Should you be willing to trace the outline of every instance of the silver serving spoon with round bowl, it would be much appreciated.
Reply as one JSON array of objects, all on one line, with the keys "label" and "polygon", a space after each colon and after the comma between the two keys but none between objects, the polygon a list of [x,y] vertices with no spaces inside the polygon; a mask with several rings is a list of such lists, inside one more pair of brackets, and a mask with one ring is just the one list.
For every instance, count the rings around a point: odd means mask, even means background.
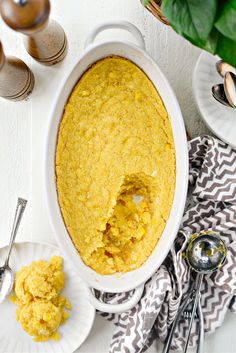
[{"label": "silver serving spoon with round bowl", "polygon": [[9,261],[12,249],[13,244],[15,240],[18,229],[25,209],[27,202],[27,201],[21,198],[18,198],[17,206],[14,219],[9,246],[7,256],[4,264],[0,269],[0,303],[4,301],[4,300],[11,291],[13,286],[14,280],[14,274],[12,270],[9,265]]},{"label": "silver serving spoon with round bowl", "polygon": [[204,326],[203,317],[200,300],[201,296],[200,291],[204,274],[210,274],[222,267],[226,259],[227,249],[225,244],[218,234],[210,231],[209,231],[192,235],[188,243],[186,251],[186,260],[190,268],[197,274],[194,285],[183,301],[180,307],[177,315],[173,323],[163,350],[163,353],[169,353],[174,333],[177,325],[179,321],[184,315],[188,306],[191,304],[192,306],[191,314],[189,316],[190,320],[188,332],[183,352],[186,353],[187,351],[189,341],[193,322],[196,312],[198,312],[199,324],[199,336],[197,349],[197,353],[201,353],[203,349],[204,331]]}]

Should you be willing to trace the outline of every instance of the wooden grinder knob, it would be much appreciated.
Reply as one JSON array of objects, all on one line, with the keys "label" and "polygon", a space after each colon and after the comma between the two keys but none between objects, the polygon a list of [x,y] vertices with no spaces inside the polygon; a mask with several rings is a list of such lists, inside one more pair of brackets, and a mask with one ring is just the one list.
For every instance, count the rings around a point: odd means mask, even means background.
[{"label": "wooden grinder knob", "polygon": [[65,58],[67,51],[67,39],[64,31],[60,25],[55,21],[49,19],[50,11],[50,4],[49,0],[0,0],[0,11],[3,19],[8,26],[14,30],[24,34],[24,42],[27,52],[36,60],[42,64],[47,65],[53,65]]},{"label": "wooden grinder knob", "polygon": [[27,65],[23,61],[18,58],[11,56],[5,56],[3,50],[2,46],[0,41],[0,96],[7,99],[11,100],[16,101],[24,99],[32,92],[34,85],[34,78],[33,74]]}]

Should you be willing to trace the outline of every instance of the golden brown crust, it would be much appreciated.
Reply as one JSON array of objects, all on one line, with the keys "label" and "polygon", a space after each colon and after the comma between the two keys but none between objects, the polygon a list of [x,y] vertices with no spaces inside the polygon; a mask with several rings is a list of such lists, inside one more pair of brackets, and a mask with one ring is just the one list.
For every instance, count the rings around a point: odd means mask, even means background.
[{"label": "golden brown crust", "polygon": [[66,227],[74,244],[85,263],[99,273],[106,274],[128,271],[140,267],[151,253],[163,231],[172,203],[175,185],[175,152],[171,127],[167,112],[161,99],[154,86],[141,69],[128,60],[118,57],[108,57],[97,62],[86,71],[74,88],[66,105],[59,129],[56,153],[56,181],[59,203]]}]

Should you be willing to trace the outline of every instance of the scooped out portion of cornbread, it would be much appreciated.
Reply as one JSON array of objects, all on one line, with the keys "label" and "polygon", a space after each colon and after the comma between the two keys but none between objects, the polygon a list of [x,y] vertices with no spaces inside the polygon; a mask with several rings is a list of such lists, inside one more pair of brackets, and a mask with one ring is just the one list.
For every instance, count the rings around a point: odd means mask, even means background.
[{"label": "scooped out portion of cornbread", "polygon": [[59,340],[59,335],[57,330],[60,325],[64,323],[68,316],[68,313],[63,309],[65,308],[70,310],[71,308],[69,301],[64,297],[60,295],[60,293],[64,286],[64,274],[62,271],[62,258],[58,256],[53,256],[48,262],[43,260],[35,262],[28,266],[23,267],[17,272],[14,285],[15,295],[10,295],[10,301],[17,305],[16,318],[27,333],[34,338],[34,341],[46,341],[50,339]]},{"label": "scooped out portion of cornbread", "polygon": [[84,263],[100,274],[112,274],[116,272],[126,272],[140,267],[152,252],[164,229],[172,204],[175,185],[175,152],[171,126],[166,109],[158,93],[150,80],[135,64],[121,57],[108,57],[97,62],[84,73],[74,88],[66,105],[59,128],[56,152],[56,183],[59,203],[66,228]]}]

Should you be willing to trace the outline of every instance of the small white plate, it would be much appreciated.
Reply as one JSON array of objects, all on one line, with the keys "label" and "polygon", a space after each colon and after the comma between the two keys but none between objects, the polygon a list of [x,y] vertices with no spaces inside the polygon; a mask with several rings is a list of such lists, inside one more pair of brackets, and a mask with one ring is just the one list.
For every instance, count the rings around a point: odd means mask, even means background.
[{"label": "small white plate", "polygon": [[214,84],[223,83],[222,77],[217,73],[215,65],[219,58],[206,52],[202,52],[195,67],[193,77],[193,88],[196,101],[198,108],[203,119],[211,131],[222,140],[236,148],[236,109],[224,106],[218,102],[213,98],[211,89]]},{"label": "small white plate", "polygon": [[[65,276],[65,287],[62,293],[71,301],[72,309],[69,313],[69,317],[64,325],[60,326],[59,331],[61,337],[58,342],[51,341],[45,342],[34,342],[31,337],[27,335],[15,318],[16,306],[7,299],[0,305],[0,353],[72,353],[82,344],[87,337],[93,325],[95,314],[95,310],[88,301],[85,287],[82,281],[74,272],[66,260],[64,260],[63,269]],[[13,248],[10,260],[10,265],[14,271],[18,271],[22,266],[30,264],[33,260],[36,261],[42,259],[47,260],[54,255],[61,255],[57,247],[48,244],[33,242],[25,242],[23,243],[16,243]],[[0,250],[0,264],[2,264],[5,258],[7,248],[5,247]]]}]

